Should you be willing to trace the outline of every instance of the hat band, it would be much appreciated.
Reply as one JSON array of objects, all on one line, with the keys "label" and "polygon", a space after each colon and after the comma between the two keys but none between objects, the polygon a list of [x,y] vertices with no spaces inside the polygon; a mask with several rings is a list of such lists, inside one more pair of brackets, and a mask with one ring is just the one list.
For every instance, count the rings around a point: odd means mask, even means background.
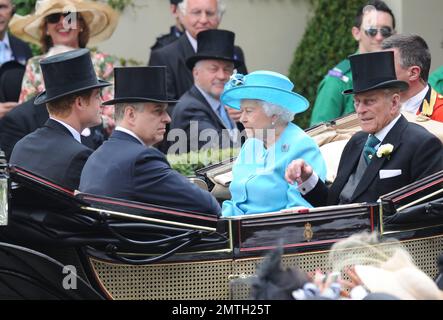
[{"label": "hat band", "polygon": [[130,99],[139,99],[143,100],[144,99],[149,100],[153,100],[164,101],[168,100],[167,95],[163,94],[148,94],[147,96],[146,92],[142,92],[144,93],[136,94],[128,93],[120,95],[116,95],[113,100]]},{"label": "hat band", "polygon": [[88,88],[92,86],[99,85],[100,85],[99,81],[95,78],[96,79],[89,79],[82,81],[76,82],[69,85],[64,84],[59,86],[55,86],[49,87],[46,88],[46,94],[48,98],[51,97],[58,96],[66,92],[70,92],[76,90],[84,88]]},{"label": "hat band", "polygon": [[357,91],[363,90],[367,88],[371,88],[383,83],[390,81],[397,80],[396,78],[388,77],[380,77],[382,78],[366,79],[364,80],[366,81],[358,81],[354,82],[354,90]]}]

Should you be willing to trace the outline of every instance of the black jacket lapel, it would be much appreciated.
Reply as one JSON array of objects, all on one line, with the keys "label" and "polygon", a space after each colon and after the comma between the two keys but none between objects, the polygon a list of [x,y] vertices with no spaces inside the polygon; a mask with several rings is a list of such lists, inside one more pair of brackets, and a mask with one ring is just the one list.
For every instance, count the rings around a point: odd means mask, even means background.
[{"label": "black jacket lapel", "polygon": [[[388,161],[386,157],[379,158],[375,155],[366,169],[352,197],[351,202],[358,197],[367,190],[379,173],[385,162]],[[383,141],[381,142],[380,146],[386,144],[392,144],[394,147],[393,153],[395,153],[395,150],[399,148],[401,144],[401,135],[403,131],[407,125],[407,121],[402,115],[401,117],[390,131]]]}]

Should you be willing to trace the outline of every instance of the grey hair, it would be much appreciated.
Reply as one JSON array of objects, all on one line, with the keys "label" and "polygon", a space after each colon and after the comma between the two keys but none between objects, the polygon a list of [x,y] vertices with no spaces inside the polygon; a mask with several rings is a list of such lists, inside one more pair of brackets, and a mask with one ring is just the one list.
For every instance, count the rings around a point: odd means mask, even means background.
[{"label": "grey hair", "polygon": [[[224,0],[216,0],[217,2],[217,14],[219,19],[221,19],[226,10],[226,6],[223,1]],[[187,5],[188,0],[184,0],[178,4],[178,8],[179,8],[183,15],[186,15],[186,11]]]},{"label": "grey hair", "polygon": [[119,103],[115,104],[114,116],[114,120],[117,122],[121,122],[122,121],[124,117],[124,113],[127,106],[132,106],[138,112],[142,112],[144,109],[145,104],[141,102],[137,102],[139,103]]},{"label": "grey hair", "polygon": [[428,46],[425,40],[421,37],[417,35],[409,35],[397,34],[385,39],[382,43],[382,49],[392,49],[396,48],[399,52],[401,57],[400,66],[405,69],[412,66],[419,66],[421,70],[420,77],[424,82],[428,81],[429,74],[431,63],[431,54]]},{"label": "grey hair", "polygon": [[258,102],[261,106],[264,112],[268,117],[273,117],[271,116],[276,115],[278,119],[277,121],[283,123],[288,123],[292,121],[294,119],[295,113],[290,111],[287,109],[281,106],[264,101],[260,100],[257,100]]}]

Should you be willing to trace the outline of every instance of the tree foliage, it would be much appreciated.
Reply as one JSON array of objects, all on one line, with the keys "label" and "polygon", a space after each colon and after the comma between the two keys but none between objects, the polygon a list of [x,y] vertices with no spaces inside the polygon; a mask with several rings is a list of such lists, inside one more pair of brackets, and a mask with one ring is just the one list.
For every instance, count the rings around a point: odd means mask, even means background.
[{"label": "tree foliage", "polygon": [[315,101],[318,85],[326,73],[339,62],[357,50],[357,44],[352,36],[351,31],[358,8],[365,4],[367,0],[310,0],[312,5],[313,15],[308,24],[303,37],[296,50],[292,64],[289,71],[289,77],[296,85],[295,89],[309,100],[310,104],[310,108],[302,114],[296,116],[295,122],[302,128],[308,127],[310,118]]}]

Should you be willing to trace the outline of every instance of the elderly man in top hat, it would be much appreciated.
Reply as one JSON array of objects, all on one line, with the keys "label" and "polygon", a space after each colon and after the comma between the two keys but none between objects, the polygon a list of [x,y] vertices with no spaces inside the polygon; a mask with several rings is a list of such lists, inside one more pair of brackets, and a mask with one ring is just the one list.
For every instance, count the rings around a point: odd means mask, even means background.
[{"label": "elderly man in top hat", "polygon": [[77,189],[79,184],[81,171],[92,150],[82,144],[80,134],[85,128],[97,125],[101,122],[101,100],[100,89],[111,84],[97,78],[92,63],[89,49],[77,49],[41,60],[41,67],[47,90],[38,95],[35,100],[35,104],[46,103],[49,114],[49,118],[43,127],[27,135],[16,144],[12,152],[10,163],[37,174],[71,190]]},{"label": "elderly man in top hat", "polygon": [[[188,90],[193,86],[193,77],[191,71],[187,68],[186,61],[197,52],[197,36],[199,32],[207,30],[217,29],[221,21],[224,10],[223,0],[184,0],[178,4],[179,12],[179,17],[185,28],[185,33],[179,39],[164,47],[157,50],[152,50],[148,65],[151,66],[167,66],[168,97],[177,100]],[[235,53],[236,59],[244,62],[244,55],[241,47],[235,47]],[[244,63],[239,66],[238,71],[243,74],[248,73]]]},{"label": "elderly man in top hat", "polygon": [[170,122],[170,117],[166,111],[168,102],[175,102],[167,99],[166,76],[166,67],[133,67],[131,68],[115,68],[115,98],[104,104],[115,104],[115,118],[117,126],[110,138],[91,155],[82,172],[80,184],[80,191],[99,195],[165,206],[192,211],[218,215],[220,211],[220,206],[210,193],[199,188],[171,168],[164,155],[160,151],[150,146],[161,141],[165,133],[166,124]]},{"label": "elderly man in top hat", "polygon": [[[223,91],[225,83],[228,81],[234,70],[241,62],[234,57],[234,44],[235,34],[225,30],[208,30],[198,33],[198,50],[197,54],[187,59],[187,66],[193,72],[194,84],[180,99],[175,107],[172,115],[171,130],[168,140],[178,137],[178,141],[172,145],[169,152],[176,152],[180,153],[199,150],[205,148],[228,148],[233,146],[238,134],[237,125],[230,117],[227,111],[220,101],[220,97]],[[182,129],[186,134],[186,142],[182,137],[181,132],[173,129]]]},{"label": "elderly man in top hat", "polygon": [[381,196],[443,169],[443,147],[439,139],[420,126],[409,122],[400,113],[400,92],[409,88],[406,82],[397,80],[395,73],[394,60],[394,55],[392,51],[353,55],[349,57],[354,81],[352,89],[346,90],[342,94],[353,94],[355,107],[362,130],[354,135],[345,147],[340,161],[335,181],[329,189],[322,181],[318,179],[311,166],[302,159],[294,160],[288,167],[286,173],[286,179],[291,183],[297,182],[299,190],[309,202],[316,206],[366,202],[374,202]]}]

